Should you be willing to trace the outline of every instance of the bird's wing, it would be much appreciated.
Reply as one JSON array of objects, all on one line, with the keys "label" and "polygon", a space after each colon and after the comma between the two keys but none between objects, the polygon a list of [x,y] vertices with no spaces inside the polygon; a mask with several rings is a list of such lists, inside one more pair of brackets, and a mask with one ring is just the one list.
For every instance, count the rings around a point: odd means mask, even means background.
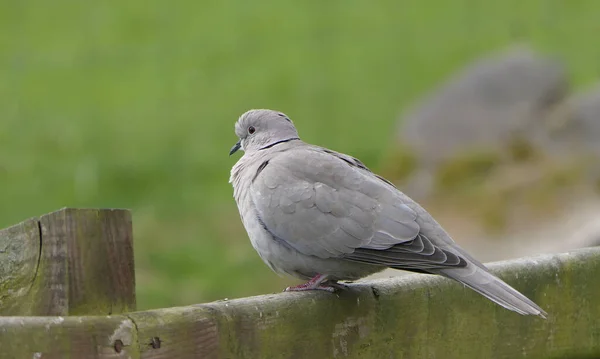
[{"label": "bird's wing", "polygon": [[438,247],[421,232],[417,219],[417,213],[404,203],[395,187],[372,173],[359,161],[349,156],[317,147],[306,145],[278,152],[259,166],[251,181],[251,194],[260,222],[273,238],[304,254],[325,258],[344,258],[348,260],[412,270],[422,270],[460,266],[466,265],[463,259],[451,252]]}]

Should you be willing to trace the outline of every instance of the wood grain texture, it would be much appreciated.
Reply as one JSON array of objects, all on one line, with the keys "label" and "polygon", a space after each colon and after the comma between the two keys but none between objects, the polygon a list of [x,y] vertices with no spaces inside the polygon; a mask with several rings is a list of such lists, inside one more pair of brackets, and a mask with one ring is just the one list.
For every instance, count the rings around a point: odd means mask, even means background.
[{"label": "wood grain texture", "polygon": [[42,256],[41,267],[46,278],[46,283],[52,283],[49,288],[50,294],[47,298],[53,306],[66,300],[69,315],[120,313],[135,310],[135,286],[132,239],[132,227],[130,211],[123,210],[72,209],[68,208],[40,217],[42,233]]},{"label": "wood grain texture", "polygon": [[139,358],[138,348],[135,328],[132,322],[125,317],[115,316],[113,317],[0,317],[0,344],[1,348],[0,357],[5,358],[76,359],[96,359]]},{"label": "wood grain texture", "polygon": [[[76,209],[66,208],[43,216],[38,219],[27,221],[3,231],[11,243],[20,243],[20,246],[13,245],[10,252],[15,256],[29,259],[21,261],[21,272],[29,272],[22,278],[29,278],[27,290],[22,290],[18,304],[0,304],[0,315],[107,315],[135,310],[135,279],[134,270],[131,214],[128,210],[96,209]],[[19,287],[6,280],[7,285],[0,287],[0,298],[16,291]],[[0,254],[1,267],[9,268],[8,261]],[[25,283],[25,279],[18,282]]]},{"label": "wood grain texture", "polygon": [[0,315],[15,314],[26,314],[22,305],[26,301],[31,287],[36,276],[40,251],[40,243],[39,228],[37,219],[30,219],[6,229],[0,231]]},{"label": "wood grain texture", "polygon": [[140,341],[140,348],[141,358],[148,359],[191,358],[219,358],[219,348],[222,344],[218,328],[218,324],[213,315],[213,310],[209,307],[199,305],[195,306],[171,308],[128,314],[128,317],[134,321],[138,329],[138,337]]}]

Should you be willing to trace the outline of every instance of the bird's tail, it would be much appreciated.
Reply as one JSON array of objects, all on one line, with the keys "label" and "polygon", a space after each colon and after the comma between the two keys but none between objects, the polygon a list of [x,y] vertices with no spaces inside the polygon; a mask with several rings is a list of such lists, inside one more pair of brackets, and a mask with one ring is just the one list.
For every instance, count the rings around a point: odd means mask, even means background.
[{"label": "bird's tail", "polygon": [[466,267],[440,270],[439,274],[450,278],[460,282],[494,302],[505,308],[516,312],[523,315],[536,315],[546,319],[547,313],[532,301],[500,279],[489,272],[483,265],[479,266],[470,262]]}]

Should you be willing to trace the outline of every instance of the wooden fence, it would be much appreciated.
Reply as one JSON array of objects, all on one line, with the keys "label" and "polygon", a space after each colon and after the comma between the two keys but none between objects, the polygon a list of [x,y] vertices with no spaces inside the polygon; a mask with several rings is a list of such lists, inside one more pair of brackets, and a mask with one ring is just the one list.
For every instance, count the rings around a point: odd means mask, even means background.
[{"label": "wooden fence", "polygon": [[589,248],[562,254],[520,259],[489,265],[494,272],[542,306],[549,313],[548,320],[515,314],[500,307],[458,284],[436,276],[416,275],[351,285],[351,290],[336,295],[318,292],[282,293],[181,307],[135,312],[131,215],[126,210],[64,209],[0,231],[0,358],[374,358],[600,358],[600,248]]}]

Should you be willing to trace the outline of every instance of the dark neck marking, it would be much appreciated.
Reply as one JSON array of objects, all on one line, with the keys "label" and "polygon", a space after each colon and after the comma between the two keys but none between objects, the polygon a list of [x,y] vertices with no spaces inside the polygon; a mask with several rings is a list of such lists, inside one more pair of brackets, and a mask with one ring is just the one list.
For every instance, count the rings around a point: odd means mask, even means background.
[{"label": "dark neck marking", "polygon": [[299,140],[299,138],[297,137],[292,137],[294,138],[290,138],[278,141],[275,142],[260,148],[259,150],[262,150],[270,148],[278,144],[288,142],[294,140]]},{"label": "dark neck marking", "polygon": [[269,162],[269,160],[267,160],[262,163],[261,164],[258,168],[254,176],[253,177],[251,182],[253,183],[256,179],[257,177],[268,164]]}]

